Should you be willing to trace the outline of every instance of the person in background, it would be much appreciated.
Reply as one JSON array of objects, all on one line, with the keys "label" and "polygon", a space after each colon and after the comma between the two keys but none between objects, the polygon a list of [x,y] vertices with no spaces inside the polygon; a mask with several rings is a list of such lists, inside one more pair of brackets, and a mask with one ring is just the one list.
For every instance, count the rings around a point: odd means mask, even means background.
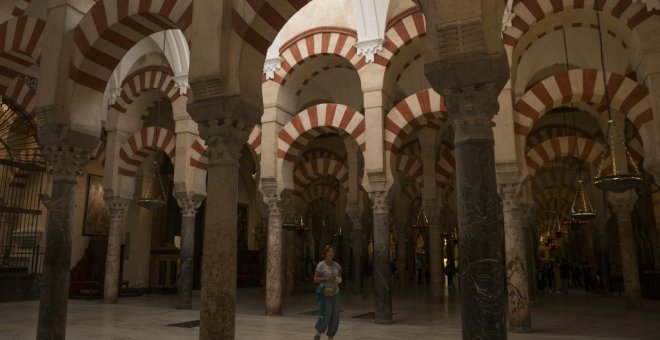
[{"label": "person in background", "polygon": [[332,245],[326,245],[324,251],[324,259],[318,263],[314,276],[314,282],[320,284],[317,288],[317,297],[319,301],[319,317],[315,325],[316,333],[313,340],[319,340],[322,334],[326,332],[327,338],[332,340],[338,329],[340,316],[340,298],[338,285],[342,280],[341,266],[333,260],[335,255],[335,251]]}]

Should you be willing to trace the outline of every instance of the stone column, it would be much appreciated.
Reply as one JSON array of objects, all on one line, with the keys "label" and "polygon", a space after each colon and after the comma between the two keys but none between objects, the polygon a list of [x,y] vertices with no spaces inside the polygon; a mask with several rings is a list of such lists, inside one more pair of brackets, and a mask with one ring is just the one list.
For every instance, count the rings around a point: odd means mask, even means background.
[{"label": "stone column", "polygon": [[496,339],[506,339],[506,296],[503,245],[503,231],[499,221],[497,188],[496,184],[492,114],[498,111],[497,90],[492,82],[479,87],[472,86],[459,89],[442,90],[450,116],[455,135],[455,150],[457,182],[457,214],[459,226],[460,252],[460,285],[463,339],[483,338]]},{"label": "stone column", "polygon": [[237,217],[236,210],[239,175],[239,166],[240,150],[247,141],[251,127],[228,118],[220,121],[211,121],[204,124],[200,123],[200,131],[208,146],[207,200],[211,203],[206,211],[203,251],[200,308],[200,339],[206,340],[215,339],[234,339],[235,331],[235,315],[237,252]]},{"label": "stone column", "polygon": [[508,299],[508,308],[509,330],[515,332],[528,332],[531,328],[531,317],[529,303],[528,266],[525,237],[523,226],[525,221],[523,216],[526,210],[521,201],[519,189],[520,185],[504,184],[500,186],[500,194],[503,206],[505,239],[505,246],[507,277]]},{"label": "stone column", "polygon": [[353,251],[353,262],[352,267],[353,271],[352,276],[352,283],[354,296],[359,299],[363,299],[364,289],[363,277],[364,275],[364,267],[363,265],[366,257],[365,240],[364,232],[361,221],[362,213],[360,209],[355,205],[348,207],[348,213],[352,223],[351,240]]},{"label": "stone column", "polygon": [[634,208],[634,199],[620,200],[613,200],[612,207],[617,219],[622,261],[622,266],[624,285],[624,289],[627,300],[627,309],[640,309],[642,302],[641,290],[639,276],[636,243],[633,234],[633,230],[631,220],[631,214]]},{"label": "stone column", "polygon": [[[603,295],[607,296],[611,295],[610,277],[609,254],[607,243],[607,225],[609,218],[607,212],[602,212],[589,224],[593,233],[593,239],[595,256],[598,263],[598,268],[600,272],[601,285],[603,290]],[[594,269],[593,278],[595,279],[596,273]]]},{"label": "stone column", "polygon": [[106,207],[109,213],[109,229],[107,243],[106,259],[103,296],[103,303],[116,303],[118,295],[120,271],[121,265],[120,261],[121,245],[121,229],[124,217],[130,203],[129,199],[113,196],[112,190],[107,190],[104,195]]},{"label": "stone column", "polygon": [[430,281],[431,299],[431,303],[442,303],[444,296],[444,286],[445,286],[443,262],[444,255],[443,250],[442,227],[439,223],[440,219],[438,212],[440,208],[439,208],[436,200],[425,200],[424,209],[430,222],[428,233],[428,248],[430,255],[430,265],[431,283]]},{"label": "stone column", "polygon": [[386,191],[375,191],[369,193],[373,206],[373,221],[374,225],[373,234],[373,239],[374,265],[373,263],[375,322],[379,324],[389,324],[393,322],[392,317],[391,284],[391,266],[389,258],[389,207]]},{"label": "stone column", "polygon": [[192,309],[193,272],[194,262],[195,226],[197,209],[199,208],[203,200],[203,196],[190,193],[183,191],[175,191],[174,195],[181,210],[182,217],[181,226],[181,236],[179,262],[180,266],[179,273],[177,279],[177,293],[178,293],[176,309]]},{"label": "stone column", "polygon": [[[264,186],[263,189],[264,201],[267,205],[269,214],[268,220],[267,241],[266,276],[266,315],[270,316],[282,314],[282,302],[284,278],[283,271],[283,234],[282,223],[283,205],[281,199],[276,193],[276,187],[270,187],[268,188]],[[266,180],[262,179],[262,186]]]},{"label": "stone column", "polygon": [[42,201],[48,210],[46,221],[46,247],[41,280],[41,289],[37,333],[37,339],[65,339],[70,272],[73,220],[75,201],[76,179],[76,172],[87,162],[89,153],[80,149],[65,145],[47,145],[43,148],[52,176],[52,187],[51,198],[42,196]]}]

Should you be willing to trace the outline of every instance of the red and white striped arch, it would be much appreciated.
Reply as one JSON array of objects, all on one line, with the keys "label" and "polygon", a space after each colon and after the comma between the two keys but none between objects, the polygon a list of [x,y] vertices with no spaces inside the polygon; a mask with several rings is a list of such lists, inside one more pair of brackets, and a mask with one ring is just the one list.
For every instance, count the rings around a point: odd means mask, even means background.
[{"label": "red and white striped arch", "polygon": [[436,182],[440,184],[441,187],[449,188],[453,186],[453,182],[452,177],[455,172],[456,165],[453,148],[445,148],[440,155],[438,160],[436,164]]},{"label": "red and white striped arch", "polygon": [[152,153],[156,150],[162,150],[169,158],[173,165],[174,163],[176,138],[174,133],[168,130],[158,127],[147,127],[134,134],[123,144],[120,150],[120,158],[118,171],[118,175],[134,178],[142,162]]},{"label": "red and white striped arch", "polygon": [[[245,1],[239,2],[235,5],[232,11],[232,27],[234,32],[256,51],[265,56],[268,49],[277,34],[284,25],[296,12],[312,0],[257,0],[255,1]],[[238,4],[241,8],[236,8]]]},{"label": "red and white striped arch", "polygon": [[278,140],[278,157],[289,163],[293,164],[307,144],[316,137],[324,133],[338,133],[341,135],[350,135],[357,143],[364,153],[365,147],[365,127],[364,116],[354,109],[345,105],[333,103],[323,103],[308,108],[296,115],[280,130]]},{"label": "red and white striped arch", "polygon": [[172,29],[179,29],[185,33],[192,21],[192,0],[125,0],[121,1],[107,0],[100,0],[91,8],[74,29],[74,48],[70,70],[70,76],[75,82],[102,93],[106,89],[106,84],[116,66],[130,48],[144,38],[156,32]]},{"label": "red and white striped arch", "polygon": [[33,122],[34,120],[35,113],[34,110],[35,101],[33,100],[36,93],[36,90],[30,87],[25,83],[24,79],[16,78],[14,80],[5,92],[5,96],[11,99],[15,105],[21,108],[28,116]]},{"label": "red and white striped arch", "polygon": [[418,157],[414,156],[405,155],[401,154],[396,156],[395,162],[395,166],[396,170],[400,172],[413,179],[418,187],[423,187],[423,167]]},{"label": "red and white striped arch", "polygon": [[341,160],[327,157],[315,157],[317,158],[310,159],[298,164],[294,173],[294,193],[299,194],[303,192],[304,188],[317,179],[326,176],[330,176],[337,179],[346,194],[349,190],[348,181],[349,174],[348,169]]},{"label": "red and white striped arch", "polygon": [[45,21],[37,18],[26,16],[19,16],[0,24],[0,93],[4,93],[16,77],[22,70],[30,67],[37,62],[40,55],[42,46],[41,41],[43,32],[45,28]]},{"label": "red and white striped arch", "polygon": [[[571,10],[583,10],[594,11],[596,0],[555,0],[551,1],[533,0],[527,1],[518,1],[513,7],[512,12],[516,15],[511,22],[512,26],[507,28],[503,34],[503,39],[505,46],[509,51],[513,51],[516,47],[520,39],[530,30],[532,26],[553,14]],[[603,5],[603,12],[622,22],[631,30],[655,13],[649,12],[644,4],[628,0],[600,1]]]},{"label": "red and white striped arch", "polygon": [[259,125],[255,125],[253,129],[252,129],[247,142],[250,147],[250,148],[254,153],[258,162],[261,160],[261,151],[262,133],[261,126]]},{"label": "red and white striped arch", "polygon": [[526,150],[530,149],[546,140],[557,137],[576,136],[586,138],[598,141],[602,141],[602,134],[599,126],[593,126],[597,129],[594,131],[587,131],[578,127],[571,127],[564,125],[546,125],[539,129],[535,129],[527,138],[526,145]]},{"label": "red and white striped arch", "polygon": [[444,122],[448,117],[443,98],[432,89],[425,89],[408,97],[400,102],[389,111],[385,119],[385,146],[386,150],[397,153],[403,140],[409,135],[415,131],[425,126],[437,127],[435,122],[439,121]]},{"label": "red and white striped arch", "polygon": [[638,132],[631,140],[627,141],[627,149],[631,156],[634,161],[638,163],[642,160],[644,153],[644,148],[641,137]]},{"label": "red and white striped arch", "polygon": [[313,185],[307,187],[305,191],[302,194],[302,198],[305,203],[309,204],[313,202],[318,199],[324,199],[332,203],[336,202],[340,195],[339,191],[335,189],[325,185]]},{"label": "red and white striped arch", "polygon": [[400,51],[402,47],[408,45],[414,40],[426,36],[426,24],[424,16],[421,9],[417,6],[413,6],[403,11],[389,20],[386,26],[385,37],[383,44],[383,49],[373,61],[388,67],[392,60]]},{"label": "red and white striped arch", "polygon": [[357,70],[362,59],[357,53],[355,46],[357,39],[357,33],[353,30],[348,28],[335,26],[321,26],[299,33],[281,46],[280,50],[281,68],[276,71],[274,81],[282,85],[286,83],[287,76],[291,74],[308,59],[323,55],[335,55],[344,58]]},{"label": "red and white striped arch", "polygon": [[[562,157],[576,157],[576,142],[575,138],[566,136],[549,139],[529,150],[526,154],[526,163],[530,174],[534,173],[545,164]],[[603,145],[592,140],[578,137],[577,140],[578,153],[577,158],[584,160],[595,166],[600,162],[603,150]]]},{"label": "red and white striped arch", "polygon": [[[556,74],[537,83],[524,94],[514,105],[514,129],[517,136],[523,139],[519,145],[523,145],[535,122],[552,109],[572,103],[592,103],[605,105],[605,90],[603,86],[603,74],[600,70],[586,69],[576,69]],[[651,121],[654,119],[651,104],[651,100],[649,92],[646,88],[635,81],[622,75],[606,72],[607,89],[610,99],[611,108],[624,114],[634,125],[639,131],[645,143],[650,143],[649,137],[653,134]]]},{"label": "red and white striped arch", "polygon": [[98,144],[90,156],[90,159],[92,159],[96,160],[102,164],[104,165],[105,163],[106,151],[106,145],[107,147],[106,141],[100,140]]},{"label": "red and white striped arch", "polygon": [[125,113],[136,98],[146,91],[153,90],[158,90],[165,94],[172,102],[185,95],[181,95],[179,90],[172,78],[172,74],[169,69],[161,68],[146,68],[135,72],[126,77],[122,85],[120,95],[112,106],[120,112]]}]

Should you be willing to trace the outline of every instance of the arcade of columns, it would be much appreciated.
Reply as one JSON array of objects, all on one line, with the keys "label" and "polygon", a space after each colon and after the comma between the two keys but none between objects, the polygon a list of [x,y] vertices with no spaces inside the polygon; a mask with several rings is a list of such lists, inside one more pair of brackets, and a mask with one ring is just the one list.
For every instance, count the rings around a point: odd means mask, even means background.
[{"label": "arcade of columns", "polygon": [[[104,297],[106,304],[117,301],[122,231],[135,197],[150,183],[149,165],[156,149],[174,165],[173,195],[182,211],[178,308],[191,309],[196,209],[206,202],[202,266],[199,339],[234,339],[237,271],[237,255],[236,205],[242,174],[256,172],[259,187],[250,194],[265,203],[260,209],[266,223],[265,313],[282,314],[283,296],[302,275],[293,255],[305,243],[282,227],[285,216],[320,211],[334,228],[344,227],[345,236],[340,253],[353,255],[351,263],[345,262],[353,292],[360,297],[372,283],[375,323],[393,323],[391,260],[401,269],[414,267],[414,232],[409,228],[422,207],[432,222],[423,238],[430,262],[432,303],[441,303],[444,290],[443,258],[454,256],[443,244],[454,229],[458,234],[463,338],[506,338],[506,330],[525,331],[533,327],[529,306],[535,289],[529,278],[537,262],[538,236],[545,231],[546,212],[569,208],[580,168],[583,179],[592,178],[601,159],[607,122],[607,94],[615,122],[623,128],[626,147],[647,174],[646,188],[638,193],[605,194],[588,183],[587,190],[601,214],[584,229],[569,236],[566,247],[591,249],[581,255],[604,271],[617,264],[631,309],[641,305],[638,263],[660,264],[660,232],[654,219],[639,218],[640,211],[660,205],[653,179],[660,176],[657,120],[653,116],[660,108],[659,18],[652,1],[608,1],[598,7],[593,1],[468,1],[459,8],[454,2],[433,0],[376,2],[361,0],[336,2],[376,21],[375,26],[339,18],[324,20],[315,13],[329,13],[330,3],[289,0],[267,0],[260,4],[241,1],[97,1],[51,1],[38,13],[35,5],[5,21],[3,34],[17,43],[3,45],[3,63],[11,59],[11,51],[24,51],[29,72],[3,71],[1,89],[11,101],[34,116],[53,178],[46,225],[47,248],[37,338],[64,339],[77,172],[92,158],[103,162],[105,201],[110,215]],[[602,11],[607,72],[601,68],[594,9]],[[154,123],[153,105],[163,95],[172,103],[168,116]],[[367,248],[372,248],[373,283],[362,280]],[[314,243],[333,242],[334,229],[313,232]],[[36,90],[21,83],[28,72],[39,81]],[[251,157],[255,169],[243,169],[242,157]],[[634,235],[649,234],[649,248]],[[158,52],[162,41],[169,41],[170,51]],[[136,58],[134,45],[149,50]],[[180,50],[191,46],[189,56]],[[164,64],[157,53],[168,56]]]}]

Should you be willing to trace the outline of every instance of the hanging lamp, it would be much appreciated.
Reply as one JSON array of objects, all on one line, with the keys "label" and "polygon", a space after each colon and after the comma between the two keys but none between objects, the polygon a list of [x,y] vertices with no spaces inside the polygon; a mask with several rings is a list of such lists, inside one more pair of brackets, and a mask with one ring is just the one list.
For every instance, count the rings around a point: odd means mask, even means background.
[{"label": "hanging lamp", "polygon": [[[620,138],[614,121],[611,114],[609,93],[605,89],[604,93],[607,107],[608,117],[608,124],[605,144],[606,143],[596,177],[594,179],[595,186],[602,190],[616,192],[624,192],[633,189],[640,188],[643,184],[643,178],[639,169],[630,155],[625,144]],[[607,89],[606,73],[604,59],[604,50],[599,10],[601,1],[597,0],[596,12],[600,49],[602,75],[604,88]],[[627,162],[633,171],[622,169],[621,162]],[[621,144],[622,148],[616,148],[615,146]]]},{"label": "hanging lamp", "polygon": [[137,199],[136,201],[139,206],[151,210],[165,207],[167,202],[165,198],[166,196],[162,179],[159,167],[158,162],[154,160],[153,167],[158,179],[158,188],[154,188],[154,186],[150,184],[148,187],[144,196]]},{"label": "hanging lamp", "polygon": [[[578,177],[577,190],[571,206],[571,210],[570,213],[573,220],[589,220],[595,218],[597,215],[597,211],[593,208],[589,199],[584,190],[581,174],[581,165],[578,163]],[[568,47],[566,35],[566,29],[562,27],[562,33],[565,57],[566,69],[567,75],[570,70],[569,67],[569,60]],[[577,135],[577,128],[575,120],[575,111],[572,111],[572,125],[574,134],[576,159],[579,159],[579,147]],[[566,117],[564,112],[564,125],[566,125]]]},{"label": "hanging lamp", "polygon": [[418,230],[428,228],[430,225],[429,221],[425,213],[423,208],[420,208],[420,209],[417,216],[416,221],[413,225],[413,228]]},{"label": "hanging lamp", "polygon": [[[136,201],[139,206],[150,210],[162,208],[167,205],[166,196],[158,162],[154,159],[153,165],[153,169],[157,176],[158,180],[158,186],[161,190],[154,189],[152,184],[149,185],[144,196],[137,199]],[[160,123],[161,99],[159,96],[156,109],[156,120],[154,124],[157,127]],[[162,49],[163,53],[161,57],[161,68],[163,67],[165,59],[166,41],[166,30],[163,33],[163,45]]]}]

